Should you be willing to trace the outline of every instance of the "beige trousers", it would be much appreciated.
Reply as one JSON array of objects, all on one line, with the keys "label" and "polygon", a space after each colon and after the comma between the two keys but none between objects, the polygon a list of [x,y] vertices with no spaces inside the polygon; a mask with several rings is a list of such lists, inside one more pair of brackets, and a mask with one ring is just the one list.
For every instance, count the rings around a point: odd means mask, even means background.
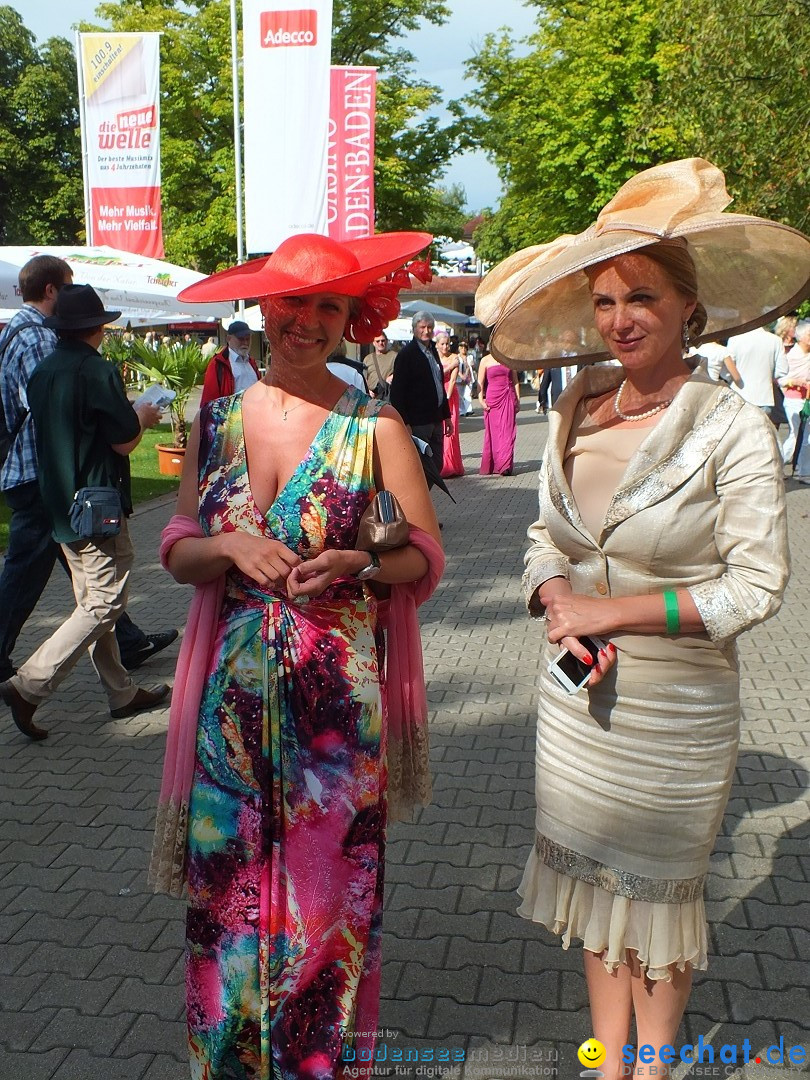
[{"label": "beige trousers", "polygon": [[38,705],[55,690],[74,667],[86,649],[107,695],[111,710],[124,707],[133,700],[137,688],[122,664],[113,626],[126,607],[129,575],[135,557],[126,522],[123,518],[119,535],[104,541],[84,540],[62,545],[70,570],[77,607],[69,618],[43,643],[10,680],[22,697],[31,704]]}]

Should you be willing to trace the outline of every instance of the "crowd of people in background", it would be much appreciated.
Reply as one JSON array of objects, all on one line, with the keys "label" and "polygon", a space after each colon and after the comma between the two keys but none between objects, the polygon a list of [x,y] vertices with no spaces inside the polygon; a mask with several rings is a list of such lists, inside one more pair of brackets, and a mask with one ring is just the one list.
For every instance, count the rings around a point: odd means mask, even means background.
[{"label": "crowd of people in background", "polygon": [[[524,252],[503,264],[505,275],[535,274],[536,286],[507,308],[496,284],[478,290],[496,313],[491,352],[478,334],[463,340],[422,309],[413,315],[411,341],[393,343],[382,330],[358,357],[347,348],[367,295],[385,268],[401,268],[423,247],[424,234],[378,234],[376,263],[346,275],[344,250],[324,237],[293,237],[266,259],[261,303],[268,354],[244,320],[232,320],[220,335],[144,333],[146,348],[196,345],[206,367],[175,514],[164,531],[161,559],[176,580],[197,588],[178,665],[152,869],[152,883],[176,895],[188,884],[187,981],[190,1057],[204,1073],[223,1062],[269,1077],[268,1052],[292,1075],[317,1059],[321,1076],[340,1076],[342,1041],[350,1026],[376,1029],[386,816],[429,799],[426,720],[416,609],[439,583],[445,561],[430,488],[466,474],[460,431],[484,427],[480,476],[513,476],[522,385],[531,386],[529,423],[549,420],[548,448],[540,479],[541,518],[530,527],[524,584],[529,614],[544,620],[537,778],[537,835],[520,890],[520,916],[582,941],[594,1032],[605,1045],[611,1078],[634,1015],[640,1041],[673,1041],[691,990],[692,970],[707,967],[702,882],[731,781],[738,740],[739,686],[734,637],[778,610],[788,573],[782,464],[809,485],[810,322],[782,316],[770,330],[742,317],[715,341],[690,347],[708,325],[692,254],[671,238],[622,253],[606,231],[587,263],[588,294],[568,283],[573,318],[547,337],[537,331],[560,292],[541,258],[533,272]],[[0,484],[12,513],[9,545],[0,577],[0,695],[19,731],[34,741],[48,737],[33,716],[88,650],[116,720],[157,707],[172,688],[136,686],[129,672],[176,639],[177,629],[146,636],[125,615],[134,552],[125,522],[132,509],[128,457],[162,414],[151,402],[129,401],[121,374],[99,351],[114,312],[60,260],[41,255],[20,272],[23,307],[0,336],[0,386],[6,435]],[[18,670],[10,654],[59,557],[72,580],[76,609]],[[662,482],[610,519],[643,442]],[[361,540],[363,520],[386,493],[406,526],[398,542]],[[259,997],[278,977],[267,940],[285,952],[285,989],[272,1020]],[[703,431],[691,452],[707,467],[670,479],[672,450]],[[588,670],[572,689],[552,675],[558,645]],[[232,271],[221,271],[185,291],[234,300]],[[308,1023],[315,967],[333,1012]],[[684,767],[684,756],[710,731],[710,788],[704,766]],[[81,507],[94,511],[98,494],[114,500],[86,533]],[[304,244],[321,253],[301,272],[295,254]],[[613,756],[618,735],[630,749],[625,773]],[[700,706],[681,690],[691,680],[701,684]],[[297,898],[319,916],[314,938]],[[723,291],[734,298],[738,284],[719,270]],[[341,888],[315,883],[324,866]],[[405,687],[410,696],[399,717],[395,698]],[[672,812],[690,828],[672,834]],[[572,793],[570,774],[591,778]],[[279,1015],[297,1038],[281,1038]],[[651,780],[637,775],[647,754]]]}]

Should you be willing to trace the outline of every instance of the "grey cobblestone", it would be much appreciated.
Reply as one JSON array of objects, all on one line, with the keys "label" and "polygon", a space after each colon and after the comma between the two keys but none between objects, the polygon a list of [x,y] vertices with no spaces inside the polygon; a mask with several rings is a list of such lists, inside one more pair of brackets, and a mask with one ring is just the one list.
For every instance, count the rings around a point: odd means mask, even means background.
[{"label": "grey cobblestone", "polygon": [[116,1016],[84,1015],[72,1009],[61,1008],[51,1017],[46,1027],[31,1044],[32,1053],[54,1049],[65,1046],[84,1049],[91,1053],[106,1057],[111,1055],[127,1031],[132,1025],[134,1018],[133,1014],[120,1014]]},{"label": "grey cobblestone", "polygon": [[141,1080],[145,1075],[150,1063],[153,1059],[151,1054],[144,1054],[121,1059],[111,1056],[103,1056],[91,1053],[84,1049],[78,1049],[70,1052],[54,1074],[52,1080],[85,1080],[89,1077],[103,1075],[106,1080]]},{"label": "grey cobblestone", "polygon": [[[547,426],[525,407],[519,418],[518,472],[508,479],[479,478],[474,472],[481,443],[481,418],[461,421],[468,476],[451,482],[457,505],[436,495],[449,556],[446,580],[422,612],[433,738],[434,802],[411,823],[389,831],[381,1025],[414,1046],[433,1047],[456,1040],[465,1047],[550,1047],[559,1050],[560,1077],[577,1074],[576,1047],[591,1034],[579,946],[564,951],[552,934],[516,916],[516,886],[533,837],[536,682],[539,629],[526,618],[518,586],[525,529],[536,511],[535,476]],[[0,951],[0,1080],[188,1080],[183,1013],[183,903],[149,894],[145,880],[167,716],[165,710],[119,722],[111,720],[91,667],[84,661],[42,712],[52,737],[38,746],[27,744],[5,720],[1,730],[3,801],[0,805],[0,939],[7,938]],[[740,643],[744,717],[736,782],[712,860],[707,897],[711,947],[709,971],[697,976],[682,1035],[692,1041],[717,1029],[719,1040],[765,1046],[784,1036],[787,1043],[810,1041],[806,969],[810,946],[808,775],[810,768],[810,681],[786,658],[804,638],[810,590],[810,490],[787,485],[794,572],[786,602],[778,617],[744,637]],[[130,525],[139,555],[130,609],[147,630],[183,624],[190,593],[161,574],[154,556],[160,530],[171,512],[171,500],[161,500],[137,512]],[[18,660],[31,651],[70,609],[67,584],[56,574],[19,644]],[[144,685],[170,676],[176,649],[148,664],[137,677]],[[447,1074],[447,1080],[465,1080],[461,1067]],[[749,1071],[749,1080],[774,1080]]]}]

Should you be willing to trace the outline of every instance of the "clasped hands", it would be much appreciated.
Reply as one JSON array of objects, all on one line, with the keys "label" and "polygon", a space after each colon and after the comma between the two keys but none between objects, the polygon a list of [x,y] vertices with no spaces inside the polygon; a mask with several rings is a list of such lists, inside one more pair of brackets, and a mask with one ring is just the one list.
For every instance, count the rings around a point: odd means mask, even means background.
[{"label": "clasped hands", "polygon": [[291,599],[299,597],[316,597],[322,594],[335,579],[353,574],[362,567],[366,557],[353,550],[328,549],[311,560],[304,560],[280,541],[235,530],[228,538],[228,555],[239,570],[247,577],[266,588],[273,588],[283,592]]},{"label": "clasped hands", "polygon": [[584,635],[594,635],[606,641],[615,628],[615,623],[610,617],[610,600],[590,597],[565,591],[545,593],[541,585],[540,601],[546,609],[547,635],[550,642],[558,644],[586,663],[596,662],[587,684],[590,688],[596,686],[616,662],[616,647],[609,642],[607,649],[592,658],[580,639]]}]

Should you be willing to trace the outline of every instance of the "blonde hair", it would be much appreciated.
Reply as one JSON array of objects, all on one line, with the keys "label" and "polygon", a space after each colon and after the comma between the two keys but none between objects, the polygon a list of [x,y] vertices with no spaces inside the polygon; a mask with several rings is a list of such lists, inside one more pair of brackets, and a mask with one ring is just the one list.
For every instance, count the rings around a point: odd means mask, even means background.
[{"label": "blonde hair", "polygon": [[698,285],[696,268],[685,240],[680,238],[662,240],[652,245],[640,249],[638,253],[646,256],[662,268],[676,289],[683,295],[696,301],[696,306],[687,323],[691,337],[698,337],[705,328],[708,318],[706,310],[698,298]]}]

